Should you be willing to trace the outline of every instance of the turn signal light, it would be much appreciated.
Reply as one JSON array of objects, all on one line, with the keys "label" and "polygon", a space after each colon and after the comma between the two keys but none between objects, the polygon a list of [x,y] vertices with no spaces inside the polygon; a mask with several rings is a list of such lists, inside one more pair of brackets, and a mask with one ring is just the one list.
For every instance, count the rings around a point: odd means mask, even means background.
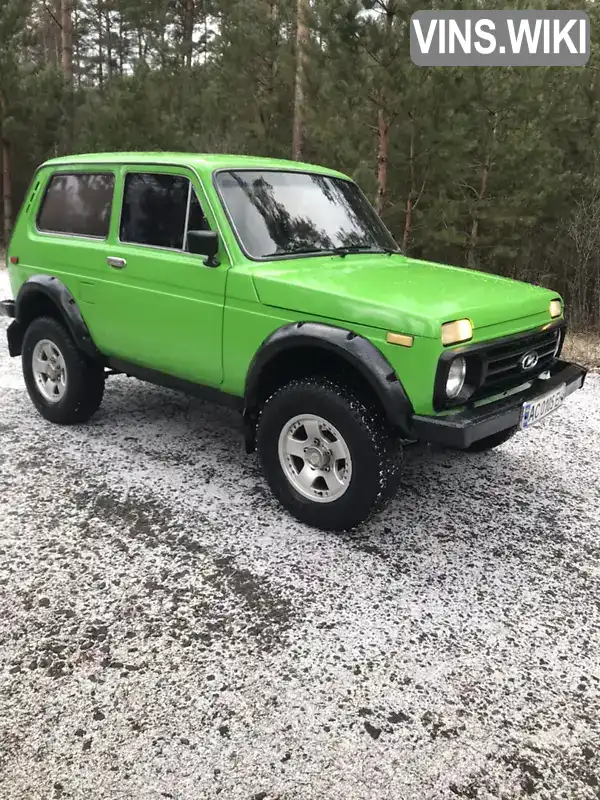
[{"label": "turn signal light", "polygon": [[562,313],[562,303],[560,299],[553,299],[550,303],[549,309],[550,317],[555,318],[560,317]]},{"label": "turn signal light", "polygon": [[470,319],[463,319],[455,321],[449,322],[442,324],[441,333],[442,342],[445,346],[458,343],[465,342],[471,339],[473,335],[473,326]]},{"label": "turn signal light", "polygon": [[398,345],[406,347],[412,347],[414,342],[414,337],[408,335],[390,332],[387,332],[386,339],[387,343]]}]

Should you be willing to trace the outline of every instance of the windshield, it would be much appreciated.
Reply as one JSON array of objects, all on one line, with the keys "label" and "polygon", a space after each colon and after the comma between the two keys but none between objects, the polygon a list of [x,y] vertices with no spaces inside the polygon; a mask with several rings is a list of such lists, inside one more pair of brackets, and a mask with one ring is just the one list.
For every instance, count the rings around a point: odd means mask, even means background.
[{"label": "windshield", "polygon": [[242,247],[251,258],[257,259],[303,253],[329,253],[340,249],[345,252],[359,250],[398,250],[397,246],[370,204],[356,185],[349,181],[319,174],[279,171],[242,171],[217,172],[216,183]]}]

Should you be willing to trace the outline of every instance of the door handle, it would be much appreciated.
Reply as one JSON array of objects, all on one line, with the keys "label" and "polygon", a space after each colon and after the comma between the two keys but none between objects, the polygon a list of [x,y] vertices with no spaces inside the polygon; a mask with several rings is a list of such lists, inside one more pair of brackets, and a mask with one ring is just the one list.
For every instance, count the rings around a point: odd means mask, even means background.
[{"label": "door handle", "polygon": [[121,269],[125,268],[127,263],[126,259],[118,257],[107,257],[106,261],[107,261],[108,265],[116,269]]}]

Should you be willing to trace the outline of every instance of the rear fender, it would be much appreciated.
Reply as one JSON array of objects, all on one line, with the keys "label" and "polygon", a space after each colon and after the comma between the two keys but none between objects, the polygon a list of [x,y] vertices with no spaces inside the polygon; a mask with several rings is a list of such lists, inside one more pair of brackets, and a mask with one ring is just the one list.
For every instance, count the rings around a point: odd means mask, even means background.
[{"label": "rear fender", "polygon": [[65,285],[56,277],[44,275],[35,275],[27,279],[19,289],[15,302],[15,320],[9,328],[7,333],[10,356],[21,355],[24,335],[29,324],[37,317],[47,312],[49,302],[51,303],[56,314],[65,324],[78,347],[89,357],[97,359],[102,358],[92,339],[91,335],[74,297]]}]

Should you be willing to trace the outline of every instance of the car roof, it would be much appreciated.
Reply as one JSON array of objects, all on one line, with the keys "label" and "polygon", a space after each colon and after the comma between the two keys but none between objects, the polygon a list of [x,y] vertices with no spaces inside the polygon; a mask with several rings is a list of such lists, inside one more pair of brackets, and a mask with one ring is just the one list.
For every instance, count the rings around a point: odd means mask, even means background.
[{"label": "car roof", "polygon": [[206,154],[156,151],[158,152],[110,152],[70,155],[48,160],[42,166],[84,166],[134,164],[138,165],[187,166],[203,171],[212,171],[222,169],[247,169],[308,171],[337,177],[348,178],[343,173],[326,167],[295,161],[244,155]]}]

